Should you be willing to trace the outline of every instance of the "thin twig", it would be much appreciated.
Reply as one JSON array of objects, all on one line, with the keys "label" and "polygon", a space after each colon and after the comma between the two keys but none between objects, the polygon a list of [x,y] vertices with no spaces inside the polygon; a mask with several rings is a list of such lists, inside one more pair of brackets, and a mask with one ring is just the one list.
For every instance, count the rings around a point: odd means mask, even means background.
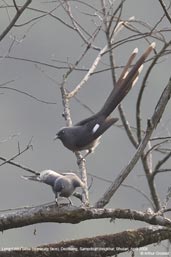
[{"label": "thin twig", "polygon": [[70,97],[68,98],[70,98],[76,95],[78,92],[88,80],[89,78],[92,74],[96,68],[100,61],[104,52],[105,52],[107,48],[107,44],[98,54],[96,58],[90,68],[87,73],[81,81],[75,88],[74,90],[70,92],[68,96]]},{"label": "thin twig", "polygon": [[166,6],[163,0],[159,0],[161,7],[162,7],[165,14],[169,22],[171,23],[171,17],[168,12],[166,8]]},{"label": "thin twig", "polygon": [[121,107],[121,103],[118,107],[119,112],[121,120],[127,135],[129,139],[135,148],[139,147],[138,146],[138,142],[137,142],[135,137],[133,133],[130,125],[127,119],[122,106]]},{"label": "thin twig", "polygon": [[14,88],[6,86],[1,86],[0,84],[0,89],[9,90],[14,91],[18,93],[22,94],[35,100],[38,102],[40,102],[46,104],[56,105],[56,102],[51,102],[40,99],[24,91]]},{"label": "thin twig", "polygon": [[[25,147],[22,151],[18,151],[20,152],[8,159],[4,160],[4,162],[0,164],[0,166],[2,166],[6,164],[7,163],[11,163],[11,161],[15,159],[22,154],[31,148],[32,148],[32,145],[28,144],[26,147],[26,149]],[[2,157],[0,157],[1,161],[2,159]]]},{"label": "thin twig", "polygon": [[[164,158],[159,161],[158,162],[155,167],[152,175],[152,179],[154,179],[155,175],[159,173],[160,172],[161,172],[160,168],[171,156],[171,150]],[[166,172],[166,169],[165,170]]]},{"label": "thin twig", "polygon": [[[89,45],[89,40],[87,40],[83,33],[82,32],[82,31],[87,34],[88,34],[89,38],[91,38],[91,35],[86,31],[85,30],[81,25],[81,24],[77,22],[72,13],[71,8],[69,1],[64,1],[64,2],[60,0],[61,5],[66,12],[71,21],[73,25],[74,29],[78,34],[84,42],[85,43],[87,44],[85,45]],[[92,45],[92,48],[96,50],[99,50],[99,47]]]},{"label": "thin twig", "polygon": [[14,6],[17,12],[19,11],[19,9],[17,5],[15,0],[13,0]]},{"label": "thin twig", "polygon": [[8,33],[12,28],[21,15],[32,1],[33,0],[27,0],[23,6],[19,9],[18,10],[15,15],[13,19],[12,19],[10,23],[1,34],[0,37],[0,41],[2,41],[2,40]]},{"label": "thin twig", "polygon": [[165,140],[170,141],[171,139],[171,137],[169,136],[165,136],[161,137],[154,137],[150,139],[150,141],[161,140]]},{"label": "thin twig", "polygon": [[1,159],[4,163],[12,165],[24,170],[25,170],[36,175],[40,173],[41,172],[36,171],[25,166],[13,161],[8,159],[1,156],[0,157],[0,161]]},{"label": "thin twig", "polygon": [[150,148],[148,150],[145,154],[144,158],[146,158],[150,153],[156,149],[160,148],[158,147],[162,145],[163,145],[163,144],[168,142],[168,140],[164,140],[163,142],[158,143],[154,145]]}]

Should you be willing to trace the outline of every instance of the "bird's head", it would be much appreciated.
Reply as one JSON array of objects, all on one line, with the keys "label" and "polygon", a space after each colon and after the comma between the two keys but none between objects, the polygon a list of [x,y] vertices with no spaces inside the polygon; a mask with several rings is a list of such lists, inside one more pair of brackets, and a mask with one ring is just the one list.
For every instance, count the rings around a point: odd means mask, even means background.
[{"label": "bird's head", "polygon": [[59,131],[56,135],[55,139],[60,139],[64,146],[71,150],[72,151],[76,151],[77,149],[77,148],[76,144],[75,139],[77,139],[76,134],[77,136],[78,128],[76,127],[64,127],[59,130]]},{"label": "bird's head", "polygon": [[66,135],[67,127],[65,127],[61,128],[58,132],[57,134],[56,132],[56,138],[55,136],[54,140],[59,139],[62,141],[63,141]]}]

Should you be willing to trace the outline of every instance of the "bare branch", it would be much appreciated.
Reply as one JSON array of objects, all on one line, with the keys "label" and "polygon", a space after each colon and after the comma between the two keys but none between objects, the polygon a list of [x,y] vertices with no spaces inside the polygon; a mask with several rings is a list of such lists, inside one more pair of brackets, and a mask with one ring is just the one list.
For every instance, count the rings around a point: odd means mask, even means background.
[{"label": "bare branch", "polygon": [[132,159],[129,163],[126,168],[122,170],[118,176],[109,188],[100,199],[96,202],[95,206],[98,207],[104,207],[110,200],[113,195],[117,190],[121,184],[129,174],[143,153],[144,150],[147,145],[150,138],[154,130],[158,124],[168,102],[170,98],[171,94],[171,78],[170,78],[168,83],[164,90],[158,103],[157,104],[152,117],[149,121],[147,125],[147,129],[145,135]]},{"label": "bare branch", "polygon": [[159,173],[160,172],[163,172],[168,171],[166,169],[162,171],[160,169],[160,168],[171,156],[171,152],[169,152],[164,158],[159,161],[158,162],[155,167],[153,172],[152,177],[154,180],[155,175]]},{"label": "bare branch", "polygon": [[138,142],[137,142],[135,137],[129,124],[128,119],[127,121],[126,116],[123,109],[122,105],[120,104],[118,107],[119,112],[124,128],[129,139],[135,148],[139,147],[138,146]]},{"label": "bare branch", "polygon": [[[22,255],[22,257],[40,257],[44,256],[49,257],[55,256],[56,257],[69,257],[83,257],[87,256],[92,257],[100,257],[118,256],[119,253],[128,252],[128,253],[132,252],[132,256],[137,253],[137,251],[144,255],[148,254],[145,249],[141,248],[142,247],[151,244],[157,244],[162,241],[171,238],[171,230],[168,228],[157,228],[159,229],[149,228],[145,227],[145,228],[134,229],[120,232],[118,233],[98,236],[80,239],[66,241],[62,241],[58,243],[48,244],[39,246],[35,248],[18,248],[12,249],[8,248],[0,252],[1,257],[17,257]],[[168,252],[169,255],[169,249]]]},{"label": "bare branch", "polygon": [[73,206],[66,204],[61,204],[58,208],[55,203],[53,204],[47,204],[35,207],[27,207],[9,211],[5,212],[6,211],[0,211],[0,231],[8,230],[8,229],[20,227],[38,223],[47,222],[68,223],[75,224],[79,223],[84,220],[110,218],[113,220],[118,219],[129,219],[138,221],[142,221],[149,224],[153,225],[157,225],[164,226],[171,228],[171,220],[162,216],[157,213],[151,213],[133,210],[127,209],[109,209],[78,207]]},{"label": "bare branch", "polygon": [[1,156],[0,157],[0,161],[1,159],[4,163],[12,165],[27,171],[36,175],[36,174],[40,174],[38,172],[25,166],[11,160],[8,160],[8,159]]},{"label": "bare branch", "polygon": [[[87,252],[88,256],[114,256],[114,254],[117,254],[121,252],[126,252],[131,250],[129,249],[137,248],[150,244],[157,243],[161,241],[161,240],[170,239],[171,237],[171,230],[166,228],[161,228],[157,229],[151,228],[141,228],[137,229],[129,230],[113,234],[107,235],[98,236],[94,237],[75,240],[67,241],[63,241],[59,243],[51,244],[41,246],[39,247],[43,247],[50,248],[48,247],[57,248],[61,249],[59,248],[63,247],[66,248],[72,246],[79,250],[80,248],[85,247],[85,248],[90,251]],[[103,246],[100,251],[99,242],[101,242],[101,246]],[[79,252],[79,256],[82,256],[81,252]],[[94,248],[96,248],[96,251],[93,251]]]},{"label": "bare branch", "polygon": [[19,9],[17,5],[15,0],[13,0],[14,6],[15,7],[17,12],[19,12]]},{"label": "bare branch", "polygon": [[[164,141],[156,144],[152,146],[151,145],[151,149],[150,147],[147,152],[145,154],[144,158],[148,157],[146,156],[148,155],[153,151],[160,148],[158,147],[162,145],[163,145],[163,144],[168,142],[168,140],[164,140]],[[150,141],[151,141],[151,140],[150,139]]]},{"label": "bare branch", "polygon": [[[133,256],[135,250],[129,249],[159,242],[166,239],[171,240],[171,219],[164,217],[165,213],[171,211],[170,207],[171,189],[169,188],[164,199],[160,200],[159,193],[155,184],[155,179],[157,174],[171,171],[169,167],[165,169],[164,164],[171,158],[170,143],[170,137],[165,137],[151,138],[152,133],[159,123],[171,95],[171,77],[164,90],[149,121],[144,131],[141,121],[141,105],[147,80],[156,62],[161,62],[171,54],[171,41],[168,42],[168,36],[171,30],[167,24],[171,24],[171,18],[170,13],[171,1],[160,0],[156,3],[161,11],[160,15],[152,26],[146,22],[132,17],[128,20],[124,19],[122,11],[124,10],[126,0],[114,1],[106,0],[85,2],[81,0],[75,1],[66,0],[50,1],[40,2],[37,9],[30,7],[31,0],[20,1],[16,0],[9,1],[3,0],[0,9],[7,12],[8,24],[0,36],[2,41],[14,27],[14,35],[8,45],[2,46],[2,50],[8,48],[0,57],[3,65],[7,61],[13,64],[15,60],[33,64],[37,67],[47,67],[48,71],[41,70],[42,74],[52,72],[49,77],[55,84],[60,86],[64,110],[63,115],[67,126],[72,126],[72,117],[70,109],[70,101],[72,97],[92,114],[94,113],[90,107],[80,101],[76,94],[83,88],[92,76],[98,76],[105,72],[110,71],[112,76],[113,88],[116,84],[117,78],[116,73],[117,69],[122,69],[119,80],[123,80],[125,74],[133,66],[131,58],[125,66],[117,66],[115,62],[115,49],[119,51],[125,45],[125,49],[133,42],[138,44],[142,41],[149,44],[152,39],[162,45],[162,50],[154,51],[155,56],[146,61],[152,61],[144,77],[137,101],[136,112],[136,128],[132,127],[121,105],[118,107],[124,130],[135,149],[135,153],[126,168],[122,170],[115,180],[111,180],[90,173],[85,169],[87,168],[80,152],[75,153],[79,169],[78,173],[85,185],[82,195],[77,192],[73,195],[82,200],[83,206],[78,207],[62,204],[57,205],[53,202],[37,206],[4,210],[0,210],[0,231],[45,222],[49,222],[78,224],[83,221],[106,219],[113,221],[117,219],[143,222],[157,226],[125,231],[111,235],[106,235],[45,245],[45,249],[40,248],[20,250],[5,252],[0,252],[0,256],[12,257],[20,255],[25,256],[34,256],[38,257],[42,255],[68,256],[68,252],[52,251],[48,248],[68,247],[73,246],[97,247],[104,245],[104,247],[113,247],[112,251],[98,252],[88,252],[88,256],[101,256],[105,257],[130,250]],[[40,21],[39,26],[46,20],[46,26],[55,21],[58,36],[62,35],[59,28],[63,28],[62,33],[67,33],[67,37],[72,34],[72,40],[76,35],[79,55],[72,61],[65,61],[55,58],[44,61],[12,56],[12,51],[21,52],[16,48],[20,42],[24,43],[28,32],[32,33],[32,27]],[[120,186],[130,188],[141,195],[153,210],[142,211],[126,209],[114,209],[104,208],[114,194]],[[111,184],[108,189],[95,204],[95,207],[89,207],[89,200],[87,180],[87,175]],[[141,160],[147,181],[147,192],[142,191],[136,184],[130,185],[122,184],[124,180],[129,174],[139,160]],[[17,154],[7,158],[0,156],[0,166],[8,164],[34,174],[39,174],[39,172],[18,163],[14,159],[32,147],[30,143],[23,149],[18,143]],[[14,81],[12,80],[0,85],[0,92],[17,92],[38,101],[53,104],[57,103],[44,101],[24,91],[6,84]],[[75,73],[82,77],[71,92],[66,86],[76,80]],[[70,256],[80,257],[87,256],[85,252],[80,251],[76,252],[69,252]],[[153,164],[153,150],[158,151],[157,155],[162,156]],[[87,66],[88,53],[95,56],[91,64]],[[18,18],[25,12],[29,14],[25,20]],[[48,49],[58,55],[59,51],[55,51],[53,47]],[[60,84],[57,78],[62,77],[62,71],[64,75]],[[61,46],[58,41],[56,46],[58,50]],[[104,40],[106,35],[106,42],[99,46]],[[65,48],[70,39],[66,39]],[[124,28],[124,33],[117,37]],[[21,36],[23,32],[22,40],[16,39]],[[44,11],[38,8],[45,6]],[[44,31],[40,29],[36,35]],[[119,250],[115,247],[125,248]]]},{"label": "bare branch", "polygon": [[[151,145],[149,148],[149,149],[146,154],[143,151],[141,158],[143,167],[145,172],[151,195],[151,196],[156,207],[155,210],[156,211],[161,209],[160,201],[158,196],[152,173],[152,154],[150,150],[151,149]],[[137,102],[136,111],[137,131],[137,136],[139,143],[141,140],[141,117],[140,108],[142,97],[145,87],[147,79],[153,67],[156,63],[159,58],[166,49],[170,44],[170,42],[167,42],[161,50],[155,57],[147,71],[142,83],[142,87],[141,87]],[[162,115],[159,112],[159,114],[160,119]],[[148,155],[148,154],[150,154],[150,160]],[[157,125],[159,121],[155,124]],[[149,126],[151,126],[150,123]],[[153,130],[155,128],[154,126]]]},{"label": "bare branch", "polygon": [[107,48],[107,44],[98,54],[92,65],[85,76],[84,77],[81,81],[72,92],[69,93],[69,98],[70,98],[76,95],[78,92],[88,80],[89,78],[92,74],[96,68],[100,61],[102,57],[102,56],[106,50]]},{"label": "bare branch", "polygon": [[152,174],[153,180],[155,176],[160,173],[171,172],[171,169],[160,169],[156,170],[156,168]]},{"label": "bare branch", "polygon": [[[71,8],[69,1],[60,1],[61,5],[68,15],[68,16],[70,19],[72,23],[75,30],[84,42],[85,43],[88,45],[89,45],[89,40],[86,39],[84,35],[80,29],[80,28],[87,34],[88,34],[88,35],[91,40],[92,36],[89,34],[87,33],[89,32],[85,31],[85,30],[75,19],[72,13]],[[99,50],[99,48],[95,46],[92,45],[92,48],[96,49],[94,50]]]},{"label": "bare branch", "polygon": [[[161,6],[162,7],[165,14],[169,22],[171,23],[171,17],[168,12],[166,8],[166,6],[163,0],[159,0],[159,2]],[[169,7],[170,9],[170,6]]]},{"label": "bare branch", "polygon": [[[87,206],[89,205],[88,191],[87,178],[87,174],[86,170],[85,161],[84,161],[80,152],[76,152],[77,161],[79,168],[81,176],[81,178],[85,186],[83,189],[83,191],[82,200],[86,207]],[[64,76],[63,81],[61,87],[61,92],[64,109],[64,116],[68,127],[72,125],[72,121],[70,113],[69,102],[68,94],[65,88],[65,86],[66,80],[68,76],[72,70],[71,70]]]},{"label": "bare branch", "polygon": [[81,177],[82,180],[85,186],[85,188],[83,188],[82,201],[83,202],[85,206],[89,206],[89,202],[88,187],[87,176],[87,172],[86,168],[85,161],[82,156],[80,152],[75,152],[76,157],[77,159],[77,163],[80,171]]},{"label": "bare branch", "polygon": [[[18,153],[9,159],[4,161],[4,162],[0,164],[0,166],[2,166],[7,163],[9,163],[13,160],[17,158],[17,157],[21,155],[25,152],[31,148],[32,150],[31,140],[28,144],[22,151],[20,149]],[[0,158],[2,161],[1,157]]]},{"label": "bare branch", "polygon": [[[107,44],[101,49],[93,63],[87,73],[81,81],[75,88],[72,92],[69,93],[68,97],[70,98],[76,95],[78,92],[82,87],[88,80],[92,74],[93,74],[99,63],[103,55],[109,50],[110,53],[110,46]],[[128,21],[124,22],[119,22],[117,28],[116,26],[114,35],[115,37],[116,36],[118,32],[124,28],[124,24],[130,22]],[[114,67],[114,63],[112,58],[110,58],[111,64],[111,71],[112,71]],[[114,39],[114,37],[111,40],[111,44],[113,43]],[[132,18],[131,16],[130,21]]]},{"label": "bare branch", "polygon": [[[156,186],[154,182],[154,180],[152,180],[152,164],[150,159],[150,163],[149,161],[149,157],[148,159],[149,156],[144,156],[144,152],[141,157],[142,163],[146,176],[149,187],[150,193],[151,193],[151,197],[154,203],[155,207],[154,211],[157,211],[161,209],[161,205],[159,197],[157,191]],[[151,151],[150,153],[150,158],[151,156]],[[148,143],[147,146],[149,143],[148,141]]]},{"label": "bare branch", "polygon": [[141,130],[142,132],[141,123],[141,104],[142,98],[145,88],[147,80],[151,72],[151,71],[158,60],[165,51],[169,46],[171,43],[171,41],[169,41],[169,42],[165,44],[158,54],[156,55],[148,69],[144,77],[140,91],[137,99],[136,108],[136,115],[137,131],[137,136],[139,143],[141,140]]},{"label": "bare branch", "polygon": [[23,6],[22,6],[19,10],[17,6],[17,11],[15,16],[14,17],[11,21],[10,23],[1,34],[0,36],[0,40],[1,42],[4,37],[5,37],[15,24],[17,20],[18,20],[21,15],[32,1],[33,0],[27,0]]},{"label": "bare branch", "polygon": [[[2,89],[14,91],[18,93],[22,94],[35,100],[38,102],[44,103],[45,104],[49,104],[56,105],[56,102],[51,102],[40,99],[37,97],[36,97],[33,95],[21,90],[14,88],[6,86],[4,86],[0,85],[0,89]],[[11,81],[9,82],[14,82],[12,81]]]}]

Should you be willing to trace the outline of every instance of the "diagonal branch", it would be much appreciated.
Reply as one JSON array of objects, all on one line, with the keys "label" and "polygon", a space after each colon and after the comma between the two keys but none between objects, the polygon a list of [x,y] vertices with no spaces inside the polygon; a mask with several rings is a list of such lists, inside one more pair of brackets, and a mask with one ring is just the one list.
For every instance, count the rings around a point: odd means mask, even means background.
[{"label": "diagonal branch", "polygon": [[72,92],[69,93],[68,97],[70,98],[76,95],[78,92],[88,80],[92,74],[95,70],[101,59],[103,55],[108,48],[107,44],[106,47],[105,45],[98,54],[92,65],[85,76],[84,77],[81,81],[75,88]]},{"label": "diagonal branch", "polygon": [[143,98],[143,94],[145,89],[146,83],[148,78],[151,73],[151,71],[156,63],[157,63],[158,59],[165,53],[166,49],[170,46],[171,42],[170,40],[169,42],[164,44],[163,48],[158,53],[153,60],[148,69],[146,73],[142,82],[142,86],[141,86],[139,94],[137,99],[136,108],[136,112],[137,134],[138,141],[141,142],[141,134],[142,130],[141,125],[141,103]]},{"label": "diagonal branch", "polygon": [[[168,12],[166,8],[166,6],[163,0],[159,0],[159,2],[161,6],[162,7],[165,14],[169,22],[171,23],[171,17]],[[169,7],[170,7],[170,6],[169,5]]]},{"label": "diagonal branch", "polygon": [[[9,159],[4,160],[4,162],[0,164],[0,166],[2,166],[6,164],[7,163],[11,163],[11,161],[12,161],[16,158],[21,155],[25,152],[31,148],[32,150],[33,146],[31,144],[31,140],[26,147],[21,151],[20,151],[15,155],[13,156]],[[0,157],[0,160],[2,160],[2,157]]]},{"label": "diagonal branch", "polygon": [[152,118],[148,121],[147,128],[145,135],[138,148],[132,159],[129,163],[126,168],[123,169],[115,180],[109,188],[99,200],[95,203],[95,207],[104,207],[110,200],[113,195],[117,190],[122,183],[126,178],[134,167],[140,158],[143,153],[143,152],[147,145],[154,130],[157,126],[160,121],[161,118],[171,95],[171,78],[170,78],[168,83],[163,92],[158,102],[153,114]]},{"label": "diagonal branch", "polygon": [[36,171],[25,166],[13,161],[10,159],[10,160],[1,156],[0,155],[0,160],[4,161],[6,164],[9,164],[17,167],[27,171],[36,175],[37,173],[38,175],[38,171]]}]

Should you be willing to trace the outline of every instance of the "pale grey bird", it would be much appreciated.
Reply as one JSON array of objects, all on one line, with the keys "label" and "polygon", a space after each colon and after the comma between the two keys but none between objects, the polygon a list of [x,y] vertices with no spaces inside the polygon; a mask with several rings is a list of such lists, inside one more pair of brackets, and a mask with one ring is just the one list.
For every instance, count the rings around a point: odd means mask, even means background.
[{"label": "pale grey bird", "polygon": [[23,179],[35,181],[42,182],[46,184],[51,186],[53,191],[55,195],[55,199],[57,206],[58,204],[58,198],[59,196],[68,198],[68,199],[71,205],[72,203],[70,198],[69,198],[74,192],[77,187],[79,187],[84,188],[84,184],[81,180],[76,174],[71,172],[65,173],[59,173],[52,170],[45,170],[32,176],[22,176]]}]

